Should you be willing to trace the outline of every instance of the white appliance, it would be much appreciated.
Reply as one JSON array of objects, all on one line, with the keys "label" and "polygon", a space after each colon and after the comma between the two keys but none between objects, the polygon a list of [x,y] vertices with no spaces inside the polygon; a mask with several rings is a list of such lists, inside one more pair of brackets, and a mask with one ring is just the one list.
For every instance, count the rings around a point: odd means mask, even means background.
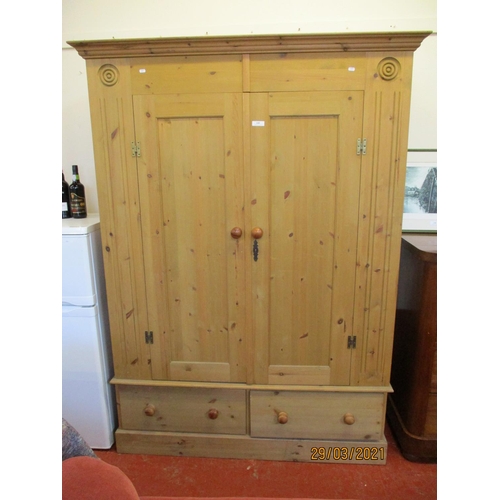
[{"label": "white appliance", "polygon": [[91,448],[108,449],[113,445],[116,422],[114,389],[109,382],[113,375],[103,264],[102,260],[99,215],[89,213],[86,219],[62,219],[62,226],[62,415],[82,436]]}]

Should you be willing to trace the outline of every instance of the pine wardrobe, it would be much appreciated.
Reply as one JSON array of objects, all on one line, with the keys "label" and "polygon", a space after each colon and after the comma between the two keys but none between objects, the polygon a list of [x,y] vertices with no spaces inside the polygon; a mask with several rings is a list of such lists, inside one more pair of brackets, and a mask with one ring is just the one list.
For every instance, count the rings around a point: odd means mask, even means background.
[{"label": "pine wardrobe", "polygon": [[118,452],[323,462],[385,464],[387,449],[384,429],[387,394],[391,392],[390,375],[400,250],[413,53],[429,33],[390,33],[170,38],[68,42],[86,61],[114,366],[119,422],[115,440]]}]

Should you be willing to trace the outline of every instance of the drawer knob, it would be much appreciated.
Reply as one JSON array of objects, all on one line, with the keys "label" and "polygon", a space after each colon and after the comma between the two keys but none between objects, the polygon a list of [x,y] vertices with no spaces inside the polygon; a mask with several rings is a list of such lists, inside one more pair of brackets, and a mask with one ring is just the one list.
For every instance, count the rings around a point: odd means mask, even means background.
[{"label": "drawer knob", "polygon": [[145,407],[144,411],[145,415],[149,416],[150,417],[154,415],[156,410],[154,405],[150,404],[149,404]]},{"label": "drawer knob", "polygon": [[253,238],[256,239],[260,239],[263,235],[263,231],[261,228],[257,227],[256,227],[252,229],[251,233]]},{"label": "drawer knob", "polygon": [[208,411],[208,417],[213,420],[217,418],[219,414],[218,410],[213,408]]},{"label": "drawer knob", "polygon": [[355,420],[354,415],[350,413],[346,413],[343,419],[345,424],[349,425],[353,425],[355,422]]},{"label": "drawer knob", "polygon": [[242,229],[238,227],[234,227],[231,231],[231,235],[233,239],[239,239],[242,235]]},{"label": "drawer knob", "polygon": [[287,413],[282,411],[278,413],[278,422],[281,424],[286,424],[288,421],[288,417]]}]

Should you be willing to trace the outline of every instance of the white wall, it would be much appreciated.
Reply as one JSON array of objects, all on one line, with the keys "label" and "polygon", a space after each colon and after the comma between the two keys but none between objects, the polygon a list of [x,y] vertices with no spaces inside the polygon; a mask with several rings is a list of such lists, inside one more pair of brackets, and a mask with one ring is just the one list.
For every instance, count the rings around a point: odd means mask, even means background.
[{"label": "white wall", "polygon": [[[62,164],[66,177],[71,177],[71,164],[79,164],[82,183],[86,186],[89,211],[98,212],[85,65],[85,61],[64,42],[71,40],[184,36],[270,34],[350,32],[437,31],[436,6],[437,0],[332,0],[210,0],[112,0],[62,0],[62,21]],[[437,35],[432,35],[426,39],[415,55],[409,148],[414,149],[436,149],[436,55]]]},{"label": "white wall", "polygon": [[318,0],[106,0],[63,0],[63,42],[70,39],[128,38],[143,37],[241,34],[314,32],[436,30],[436,0]]}]

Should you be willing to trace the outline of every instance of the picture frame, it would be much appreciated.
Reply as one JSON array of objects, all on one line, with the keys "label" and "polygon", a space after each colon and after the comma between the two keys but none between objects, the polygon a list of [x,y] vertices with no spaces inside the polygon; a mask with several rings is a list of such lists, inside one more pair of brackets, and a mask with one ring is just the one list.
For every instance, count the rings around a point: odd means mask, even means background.
[{"label": "picture frame", "polygon": [[402,228],[403,232],[422,232],[437,233],[437,155],[436,151],[408,151],[405,185],[405,195],[403,213],[403,224]]}]

